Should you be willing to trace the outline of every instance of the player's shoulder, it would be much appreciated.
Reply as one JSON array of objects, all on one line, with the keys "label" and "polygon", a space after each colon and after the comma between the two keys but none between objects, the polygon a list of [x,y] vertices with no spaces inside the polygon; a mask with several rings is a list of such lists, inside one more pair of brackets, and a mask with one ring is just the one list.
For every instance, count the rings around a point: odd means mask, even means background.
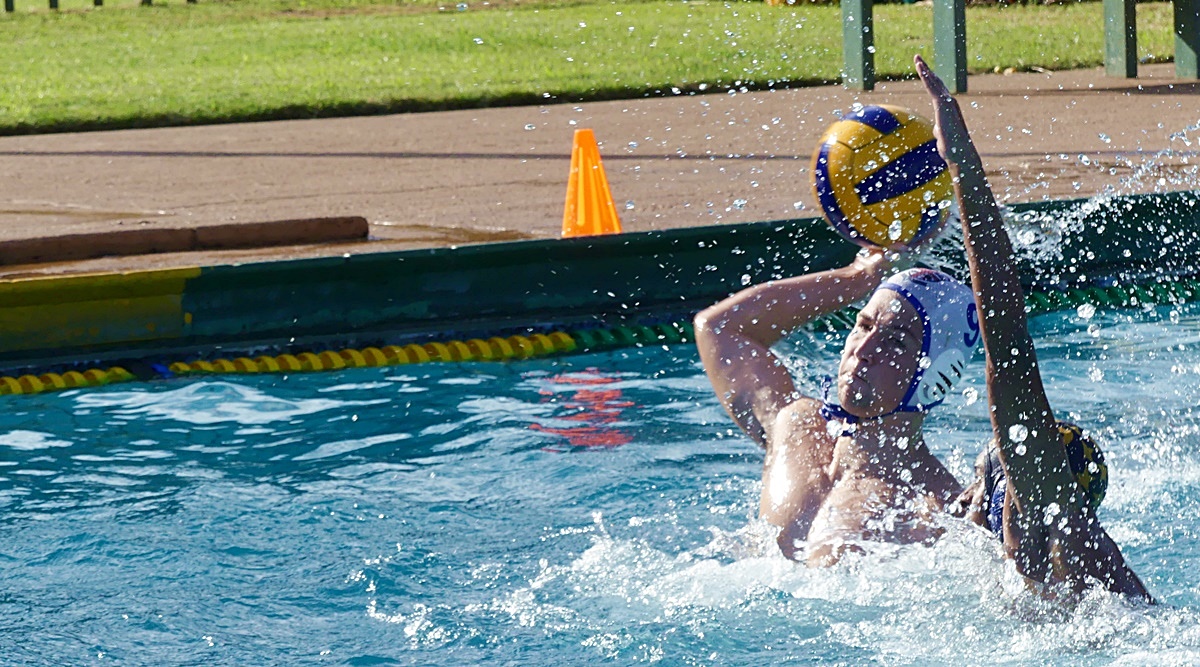
[{"label": "player's shoulder", "polygon": [[795,442],[799,440],[810,440],[831,441],[836,440],[829,433],[827,420],[821,415],[822,401],[809,397],[800,397],[784,406],[777,414],[771,432],[773,442]]}]

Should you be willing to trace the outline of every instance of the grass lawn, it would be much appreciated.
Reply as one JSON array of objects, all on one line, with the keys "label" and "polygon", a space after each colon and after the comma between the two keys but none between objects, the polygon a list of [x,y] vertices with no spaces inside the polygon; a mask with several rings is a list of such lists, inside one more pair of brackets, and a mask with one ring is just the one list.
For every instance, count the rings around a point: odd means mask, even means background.
[{"label": "grass lawn", "polygon": [[[16,0],[18,12],[0,15],[0,41],[6,45],[0,64],[0,134],[445,109],[488,105],[617,98],[742,87],[754,89],[835,81],[840,76],[841,12],[837,6],[802,5],[775,8],[759,2],[715,2],[704,0],[497,0],[371,2],[367,0],[202,0],[193,6],[177,0],[144,8],[125,0],[92,9],[90,0],[61,0],[62,12],[48,12],[43,1]],[[1101,65],[1103,52],[1102,4],[1093,3],[968,8],[968,54],[973,73],[1001,67],[1062,69]],[[910,76],[912,52],[932,52],[931,6],[883,5],[876,7],[876,68],[881,78]],[[1139,54],[1145,62],[1171,59],[1173,52],[1170,3],[1138,4]]]}]

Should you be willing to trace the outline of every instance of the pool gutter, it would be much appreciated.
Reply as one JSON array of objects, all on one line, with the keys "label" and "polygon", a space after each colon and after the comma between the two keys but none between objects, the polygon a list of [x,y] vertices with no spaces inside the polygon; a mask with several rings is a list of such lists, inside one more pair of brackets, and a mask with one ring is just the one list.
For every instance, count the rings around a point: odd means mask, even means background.
[{"label": "pool gutter", "polygon": [[[0,370],[32,369],[81,363],[292,350],[407,343],[413,341],[678,321],[747,284],[844,265],[856,251],[817,217],[790,220],[569,239],[528,241],[247,264],[0,280]],[[1046,258],[1022,257],[1020,271],[1030,291],[1052,292],[1126,284],[1163,284],[1193,276],[1200,265],[1200,191],[1082,200],[1054,201],[1011,206],[1017,236],[1048,249]],[[940,264],[961,268],[961,250],[951,247],[938,254]]]}]

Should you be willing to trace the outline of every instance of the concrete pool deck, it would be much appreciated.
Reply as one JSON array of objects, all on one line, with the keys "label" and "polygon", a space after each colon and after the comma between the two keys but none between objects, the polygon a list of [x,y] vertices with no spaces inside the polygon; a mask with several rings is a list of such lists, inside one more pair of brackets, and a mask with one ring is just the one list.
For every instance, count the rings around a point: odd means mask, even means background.
[{"label": "concrete pool deck", "polygon": [[[785,90],[384,116],[0,138],[0,258],[8,247],[42,247],[44,263],[0,265],[0,277],[213,265],[550,237],[559,235],[573,130],[594,129],[625,231],[642,231],[820,215],[809,189],[809,155],[826,125],[854,103],[890,103],[925,111],[930,103],[917,81],[886,82],[866,94],[831,86]],[[1001,203],[1084,197],[1110,188],[1125,194],[1197,187],[1187,172],[1198,157],[1200,130],[1182,131],[1200,124],[1200,82],[1174,80],[1172,64],[1142,66],[1138,80],[1107,78],[1101,70],[975,75],[961,101]],[[54,262],[53,244],[72,234],[88,243],[115,232],[205,230],[250,242],[260,234],[263,248],[161,252]],[[249,225],[286,219],[365,218],[371,239],[289,245],[277,226]]]}]

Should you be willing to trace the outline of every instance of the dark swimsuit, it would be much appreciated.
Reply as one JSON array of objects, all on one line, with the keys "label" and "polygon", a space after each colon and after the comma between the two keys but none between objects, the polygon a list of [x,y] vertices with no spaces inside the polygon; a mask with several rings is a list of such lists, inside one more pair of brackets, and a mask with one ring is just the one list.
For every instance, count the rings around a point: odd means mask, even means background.
[{"label": "dark swimsuit", "polygon": [[985,497],[986,525],[994,534],[1001,534],[1003,526],[1003,509],[1007,485],[1007,481],[1003,467],[999,457],[999,449],[994,446],[989,446],[989,451],[985,463],[983,477],[985,489]]},{"label": "dark swimsuit", "polygon": [[[1103,454],[1098,445],[1076,425],[1059,420],[1056,424],[1066,451],[1070,468],[1093,510],[1098,508],[1106,493],[1108,471]],[[1007,481],[997,446],[993,442],[988,445],[988,454],[984,467],[986,525],[993,533],[1001,534],[1003,527],[1003,509],[1007,486]]]}]

